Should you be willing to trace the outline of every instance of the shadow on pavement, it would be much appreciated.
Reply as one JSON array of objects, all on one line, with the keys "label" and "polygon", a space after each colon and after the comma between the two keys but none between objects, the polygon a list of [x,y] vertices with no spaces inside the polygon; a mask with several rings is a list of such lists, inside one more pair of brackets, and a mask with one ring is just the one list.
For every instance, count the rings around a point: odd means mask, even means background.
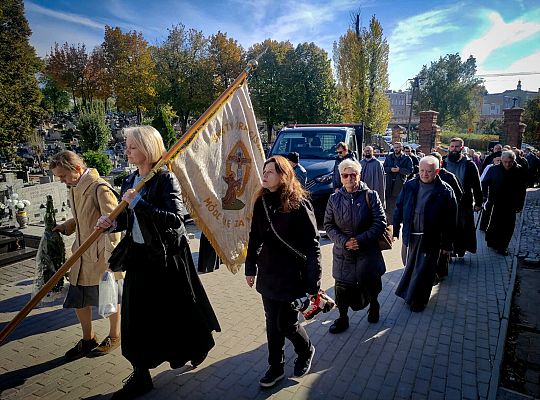
[{"label": "shadow on pavement", "polygon": [[65,358],[61,356],[43,363],[13,371],[8,372],[0,375],[0,394],[5,390],[19,386],[25,383],[26,380],[36,375],[41,374],[58,367],[66,363]]}]

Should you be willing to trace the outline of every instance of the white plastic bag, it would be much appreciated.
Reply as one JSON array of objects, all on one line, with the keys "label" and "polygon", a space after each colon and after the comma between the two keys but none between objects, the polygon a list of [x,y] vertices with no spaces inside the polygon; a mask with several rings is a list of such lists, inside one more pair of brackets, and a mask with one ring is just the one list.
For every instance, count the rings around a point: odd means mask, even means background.
[{"label": "white plastic bag", "polygon": [[107,270],[103,275],[100,281],[99,286],[99,300],[98,311],[99,315],[105,318],[117,312],[118,295],[118,291],[117,282],[115,281],[113,272]]}]

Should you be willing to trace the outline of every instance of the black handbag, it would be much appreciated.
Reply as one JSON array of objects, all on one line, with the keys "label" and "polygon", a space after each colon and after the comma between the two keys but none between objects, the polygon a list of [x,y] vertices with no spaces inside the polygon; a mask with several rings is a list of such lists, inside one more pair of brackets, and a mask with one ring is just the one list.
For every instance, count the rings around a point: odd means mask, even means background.
[{"label": "black handbag", "polygon": [[[382,235],[378,240],[378,244],[381,251],[387,250],[391,250],[392,249],[393,239],[393,226],[391,225],[387,225]],[[369,208],[371,209],[371,205],[368,194],[369,191],[366,191],[366,195],[365,196],[368,207]]]},{"label": "black handbag", "polygon": [[124,237],[114,249],[111,254],[108,260],[109,265],[109,269],[114,272],[124,271],[127,257],[131,249],[132,240],[131,235]]}]

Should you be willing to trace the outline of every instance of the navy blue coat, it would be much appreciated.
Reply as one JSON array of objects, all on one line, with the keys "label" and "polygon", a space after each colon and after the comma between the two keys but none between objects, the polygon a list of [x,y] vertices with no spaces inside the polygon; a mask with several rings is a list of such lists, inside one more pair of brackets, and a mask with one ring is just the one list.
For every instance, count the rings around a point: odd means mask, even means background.
[{"label": "navy blue coat", "polygon": [[[369,190],[366,184],[361,182],[357,191],[349,193],[343,188],[331,195],[327,205],[324,221],[324,227],[328,235],[334,244],[333,251],[333,277],[338,281],[353,284],[366,284],[383,275],[386,269],[382,254],[377,241],[382,235],[386,226],[386,217],[377,192]],[[353,236],[359,243],[359,250],[346,250],[345,243]],[[366,194],[367,190],[371,206],[366,203]]]},{"label": "navy blue coat", "polygon": [[[429,252],[443,250],[451,251],[456,228],[457,214],[457,204],[453,189],[446,183],[441,180],[439,176],[435,177],[435,187],[427,201],[424,211],[424,225],[421,252]],[[412,226],[420,179],[418,177],[406,182],[398,197],[393,216],[393,235],[398,238],[402,222],[403,224],[403,244],[408,247]]]}]

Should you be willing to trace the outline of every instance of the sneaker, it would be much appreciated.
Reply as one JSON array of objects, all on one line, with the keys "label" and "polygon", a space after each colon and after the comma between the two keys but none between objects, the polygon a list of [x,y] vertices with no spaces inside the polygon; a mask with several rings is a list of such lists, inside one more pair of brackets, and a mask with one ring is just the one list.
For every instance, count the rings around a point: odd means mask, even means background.
[{"label": "sneaker", "polygon": [[125,379],[122,381],[125,383],[123,387],[119,391],[115,392],[111,398],[111,400],[130,400],[140,396],[152,390],[153,386],[152,379],[148,370],[144,370],[140,372],[135,371]]},{"label": "sneaker", "polygon": [[108,335],[102,342],[86,356],[92,358],[105,355],[111,352],[115,349],[120,345],[120,337],[114,338]]},{"label": "sneaker", "polygon": [[332,325],[330,326],[329,331],[332,334],[338,334],[343,332],[349,328],[349,322],[348,317],[341,317],[337,319],[336,319]]},{"label": "sneaker", "polygon": [[65,354],[65,358],[69,361],[73,361],[80,358],[87,356],[91,351],[99,345],[97,341],[95,335],[93,339],[87,340],[81,339],[72,349],[68,350]]},{"label": "sneaker", "polygon": [[306,375],[310,370],[312,362],[315,352],[315,348],[312,344],[309,351],[306,355],[299,356],[295,361],[294,370],[294,377],[302,377]]},{"label": "sneaker", "polygon": [[380,306],[377,300],[374,303],[370,304],[370,307],[368,313],[368,318],[367,318],[369,323],[377,323],[379,320],[380,316],[379,312],[380,310]]},{"label": "sneaker", "polygon": [[277,382],[284,378],[284,367],[285,366],[281,365],[277,367],[270,366],[265,374],[259,381],[260,386],[266,388],[274,386]]}]

